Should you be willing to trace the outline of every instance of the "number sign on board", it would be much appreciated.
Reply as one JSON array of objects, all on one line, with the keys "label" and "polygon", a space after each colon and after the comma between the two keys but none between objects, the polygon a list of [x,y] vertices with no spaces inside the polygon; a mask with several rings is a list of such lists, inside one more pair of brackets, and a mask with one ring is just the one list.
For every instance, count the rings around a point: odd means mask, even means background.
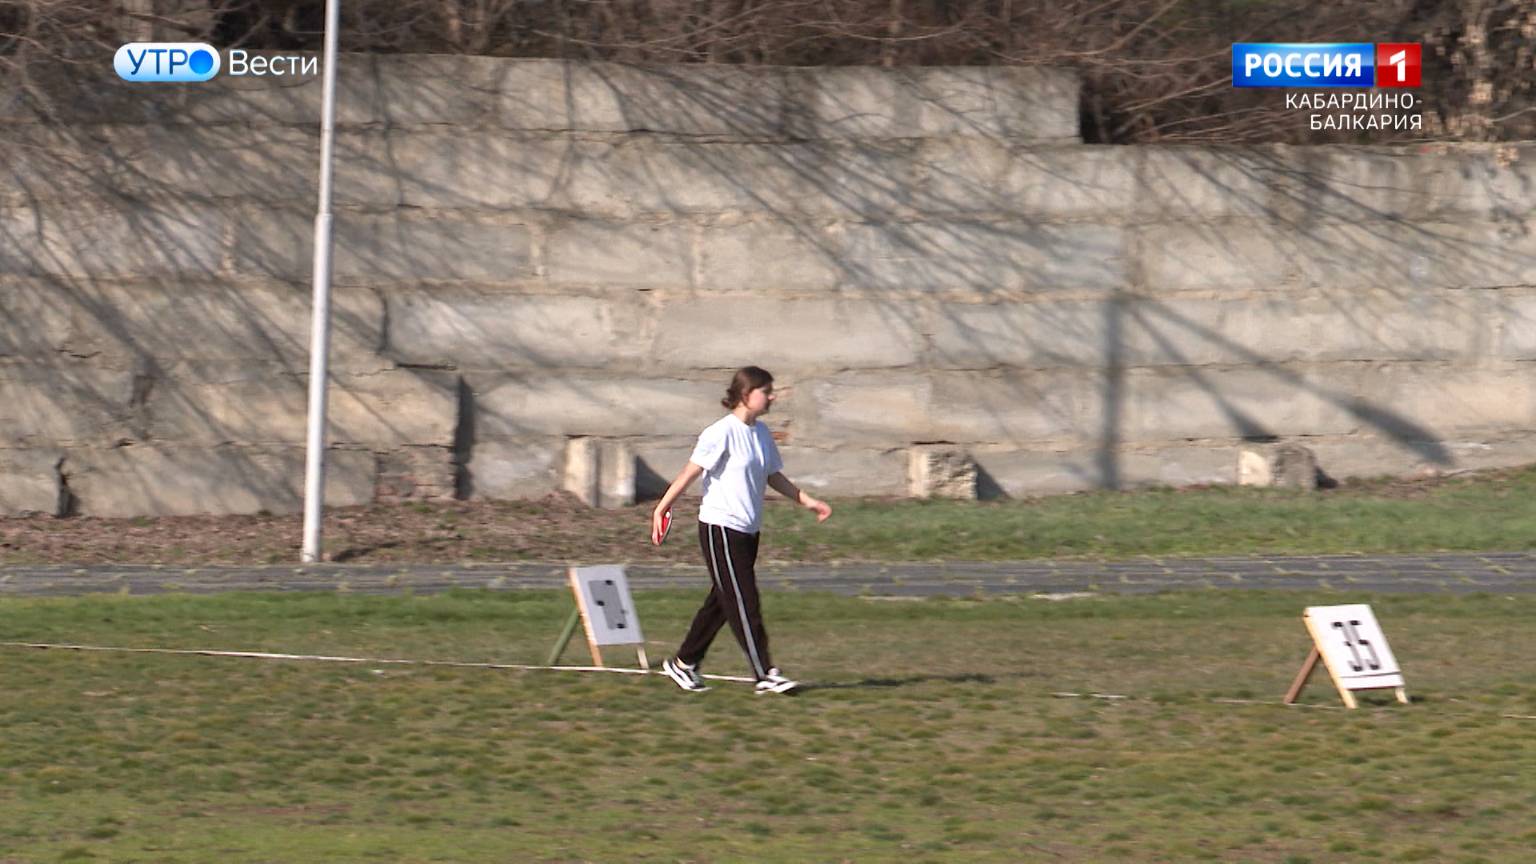
[{"label": "number sign on board", "polygon": [[1304,621],[1313,641],[1313,646],[1284,701],[1293,704],[1321,658],[1346,707],[1357,708],[1354,691],[1395,688],[1398,701],[1407,703],[1404,679],[1385,637],[1368,604],[1346,605],[1307,607],[1304,612]]}]

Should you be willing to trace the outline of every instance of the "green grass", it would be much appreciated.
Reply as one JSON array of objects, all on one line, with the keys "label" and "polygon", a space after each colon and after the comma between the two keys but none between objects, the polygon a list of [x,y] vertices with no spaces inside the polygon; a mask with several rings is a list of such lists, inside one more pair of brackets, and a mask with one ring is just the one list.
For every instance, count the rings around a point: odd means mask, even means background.
[{"label": "green grass", "polygon": [[[1509,861],[1529,860],[1536,736],[1536,646],[1529,626],[1536,598],[1202,593],[1049,602],[1030,599],[887,601],[775,593],[766,602],[778,662],[815,686],[798,698],[755,697],[743,685],[719,684],[706,695],[683,694],[660,677],[257,661],[200,657],[0,649],[0,862],[689,862]],[[570,605],[564,592],[502,592],[390,598],[347,595],[247,595],[0,600],[0,639],[149,646],[244,649],[524,663],[541,663]],[[1277,704],[1307,650],[1302,605],[1370,599],[1403,667],[1414,705],[1371,694],[1361,711],[1345,712],[1321,673],[1296,708]],[[659,660],[680,636],[697,594],[647,591],[636,598],[652,656]],[[744,663],[726,637],[705,671],[741,674]],[[1127,694],[1127,700],[1055,697],[1062,692]]]},{"label": "green grass", "polygon": [[769,507],[766,516],[767,555],[780,559],[995,560],[1082,556],[1111,558],[1144,555],[1248,554],[1520,550],[1536,545],[1536,467],[1417,485],[1379,481],[1314,492],[1225,487],[1184,490],[1162,489],[1057,496],[1026,501],[972,502],[938,501],[839,501],[832,521],[818,525],[789,507]]}]

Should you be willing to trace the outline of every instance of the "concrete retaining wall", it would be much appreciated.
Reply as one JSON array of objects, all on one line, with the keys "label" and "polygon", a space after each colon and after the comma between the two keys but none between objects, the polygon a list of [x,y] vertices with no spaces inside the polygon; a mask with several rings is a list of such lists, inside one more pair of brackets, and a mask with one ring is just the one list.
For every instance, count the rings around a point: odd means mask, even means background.
[{"label": "concrete retaining wall", "polygon": [[[984,494],[1026,495],[1107,486],[1235,482],[1237,448],[1246,440],[1293,439],[1312,446],[1333,476],[1482,467],[1536,461],[1536,383],[1536,146],[1376,148],[1116,148],[1077,143],[1077,82],[1053,70],[641,68],[479,58],[346,57],[342,67],[336,176],[331,503],[416,496],[534,497],[563,486],[572,438],[591,452],[636,459],[635,488],[654,495],[677,470],[735,366],[755,362],[775,371],[783,395],[773,415],[793,478],[823,494],[907,494],[910,447],[942,443],[972,455]],[[49,85],[67,95],[47,122],[13,102],[0,110],[0,476],[0,510],[115,514],[292,510],[301,498],[319,82],[222,79],[200,85],[150,86],[64,78]]]}]

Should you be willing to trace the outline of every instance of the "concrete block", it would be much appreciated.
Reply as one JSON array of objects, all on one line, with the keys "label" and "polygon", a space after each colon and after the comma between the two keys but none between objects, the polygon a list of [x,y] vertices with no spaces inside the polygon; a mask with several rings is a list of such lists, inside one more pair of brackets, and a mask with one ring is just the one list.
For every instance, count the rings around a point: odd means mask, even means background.
[{"label": "concrete block", "polygon": [[502,123],[502,102],[505,91],[527,86],[525,70],[529,62],[483,56],[412,54],[374,54],[366,59],[377,82],[377,101],[373,106],[374,121],[393,126],[442,125],[475,128],[495,128]]},{"label": "concrete block", "polygon": [[1186,447],[1174,446],[1155,448],[1148,452],[1134,454],[1122,459],[1123,475],[1133,485],[1151,485],[1181,487],[1196,485],[1233,485],[1236,479],[1231,449],[1224,446],[1200,446]]},{"label": "concrete block", "polygon": [[929,323],[930,361],[940,369],[985,369],[1003,367],[1041,368],[1063,366],[1105,366],[1116,356],[1116,347],[1108,343],[1108,333],[1125,331],[1109,329],[1114,307],[1110,301],[1052,302],[941,303],[936,306]]},{"label": "concrete block", "polygon": [[1110,221],[1122,219],[1135,200],[1137,177],[1137,148],[1102,146],[1041,147],[1010,140],[986,139],[941,139],[922,142],[916,157],[923,168],[914,205],[922,213],[997,214],[1023,219],[1054,220],[1100,217]]},{"label": "concrete block", "polygon": [[898,372],[883,373],[847,373],[820,380],[811,380],[800,385],[803,395],[808,395],[814,408],[809,428],[804,431],[805,439],[825,448],[857,442],[867,446],[903,447],[915,440],[933,440],[941,436],[930,434],[933,394],[932,377]]},{"label": "concrete block", "polygon": [[545,371],[510,373],[471,373],[464,375],[473,391],[477,411],[474,422],[477,441],[561,435],[599,435],[617,437],[696,434],[724,413],[718,402],[724,384],[718,382],[670,378],[613,376]]},{"label": "concrete block", "polygon": [[842,233],[841,263],[847,287],[886,291],[966,291],[986,294],[1011,291],[1111,290],[1128,285],[1129,277],[1125,230],[1118,227],[1083,224],[1052,225],[1017,222],[847,224],[838,226]]},{"label": "concrete block", "polygon": [[1125,378],[1123,405],[1119,408],[1121,436],[1129,443],[1176,439],[1281,437],[1356,434],[1380,435],[1402,441],[1434,441],[1454,431],[1520,428],[1536,410],[1530,383],[1519,372],[1409,364],[1331,364],[1313,367],[1132,369]]},{"label": "concrete block", "polygon": [[601,495],[600,465],[601,441],[592,437],[574,437],[568,440],[565,452],[562,489],[573,495],[588,507],[598,507]]},{"label": "concrete block", "polygon": [[1316,455],[1310,448],[1294,443],[1248,445],[1240,449],[1238,456],[1238,484],[1246,486],[1291,488],[1312,491],[1318,487],[1319,462]]},{"label": "concrete block", "polygon": [[916,138],[918,100],[910,97],[903,99],[903,85],[894,76],[859,66],[807,70],[791,76],[791,131],[796,137],[890,138],[908,135]]},{"label": "concrete block", "polygon": [[1221,225],[1189,225],[1175,224],[1153,225],[1139,229],[1136,246],[1142,264],[1143,284],[1146,290],[1153,293],[1180,291],[1273,289],[1300,282],[1302,274],[1295,261],[1306,253],[1307,238],[1297,233],[1271,224],[1234,223]]},{"label": "concrete block", "polygon": [[[383,282],[458,281],[501,284],[524,282],[534,276],[531,231],[527,226],[490,217],[423,212],[379,214],[343,211],[336,214],[333,230],[333,281],[337,284],[377,284]],[[294,282],[311,282],[313,274],[314,215],[292,210],[242,208],[237,216],[234,265],[237,272]]]},{"label": "concrete block", "polygon": [[1487,303],[1477,295],[1409,288],[1399,291],[1374,289],[1349,291],[1264,293],[1238,299],[1137,298],[1120,305],[1122,319],[1113,329],[1120,334],[1120,361],[1128,366],[1280,363],[1294,361],[1388,360],[1459,360],[1484,352],[1491,336]]},{"label": "concrete block", "polygon": [[1426,154],[1419,148],[1385,147],[1326,146],[1312,149],[1306,173],[1307,187],[1297,204],[1295,216],[1316,221],[1327,220],[1345,221],[1395,219],[1412,221],[1435,215],[1441,204],[1429,198],[1425,173],[1443,171],[1447,166],[1445,160]]},{"label": "concrete block", "polygon": [[[151,357],[159,364],[187,360],[243,359],[262,363],[284,363],[294,369],[307,368],[313,299],[309,286],[170,280],[113,282],[27,280],[0,290],[0,309],[15,309],[19,336],[37,352],[59,352],[123,365]],[[337,286],[332,293],[331,361],[334,369],[376,369],[385,362],[378,353],[383,341],[383,302],[375,291]],[[0,355],[6,354],[5,331],[0,331]]]},{"label": "concrete block", "polygon": [[821,446],[845,443],[865,445],[901,446],[920,441],[947,441],[962,445],[976,443],[1018,443],[1047,439],[1079,439],[1096,434],[1097,395],[1090,386],[1097,376],[1087,373],[1059,372],[1023,372],[1014,370],[1006,373],[940,372],[918,375],[895,373],[849,373],[809,383],[808,389],[815,404],[802,438]]},{"label": "concrete block", "polygon": [[1528,465],[1536,461],[1536,435],[1516,430],[1482,434],[1459,434],[1439,440],[1403,440],[1381,435],[1362,435],[1309,443],[1328,474],[1333,477],[1431,476],[1457,470],[1480,470]]},{"label": "concrete block", "polygon": [[336,203],[369,206],[502,210],[572,207],[569,194],[560,194],[572,185],[598,188],[610,199],[621,199],[625,192],[621,177],[610,168],[614,144],[508,133],[499,130],[406,127],[381,130],[353,130],[340,136],[335,189]]},{"label": "concrete block", "polygon": [[636,499],[636,459],[633,449],[627,442],[587,437],[572,437],[566,444],[562,488],[590,507],[612,508],[632,506]]},{"label": "concrete block", "polygon": [[[657,142],[641,139],[628,143],[616,155],[635,209],[665,212],[771,214],[785,219],[791,216],[891,219],[914,213],[914,192],[919,176],[915,143],[893,141],[827,142]],[[601,204],[589,193],[581,201]]]},{"label": "concrete block", "polygon": [[375,453],[376,461],[375,500],[394,502],[406,500],[447,500],[456,496],[458,470],[452,448],[438,446],[404,446]]},{"label": "concrete block", "polygon": [[1401,226],[1378,256],[1380,261],[1408,258],[1408,266],[1395,274],[1402,283],[1453,288],[1501,288],[1536,284],[1536,218],[1523,221],[1455,222]]},{"label": "concrete block", "polygon": [[[302,443],[306,436],[308,375],[265,366],[225,363],[184,364],[168,368],[147,390],[150,433],[155,439],[179,443]],[[327,438],[333,444],[358,444],[381,450],[412,445],[452,446],[458,407],[456,378],[447,372],[402,369],[370,374],[335,374],[328,389]]]},{"label": "concrete block", "polygon": [[72,286],[59,280],[33,279],[22,277],[0,277],[0,341],[0,360],[13,360],[51,358],[57,353],[71,350],[74,334],[75,305],[71,298]]},{"label": "concrete block", "polygon": [[319,149],[318,129],[263,126],[190,126],[180,123],[172,125],[35,126],[7,130],[5,147],[16,156],[0,169],[0,190],[0,203],[19,206],[58,201],[64,206],[118,196],[176,199],[240,198],[272,201],[315,200]]},{"label": "concrete block", "polygon": [[1078,79],[1071,73],[1036,67],[815,67],[789,71],[789,133],[802,138],[872,138],[997,137],[1049,142],[1078,141]]},{"label": "concrete block", "polygon": [[966,136],[995,137],[1041,141],[1080,142],[1080,77],[1073,71],[1043,67],[997,66],[939,67],[912,66],[903,68],[911,74],[919,104],[918,126],[923,137]]},{"label": "concrete block", "polygon": [[398,362],[414,364],[445,364],[474,369],[624,366],[629,369],[645,361],[653,323],[652,313],[637,300],[624,297],[594,297],[485,292],[471,289],[442,288],[429,291],[400,291],[389,294],[389,353]]},{"label": "concrete block", "polygon": [[568,219],[552,227],[545,246],[547,280],[553,285],[565,285],[639,289],[684,289],[692,284],[692,228],[682,223],[640,223],[620,224]]},{"label": "concrete block", "polygon": [[633,506],[636,501],[637,462],[632,446],[626,441],[604,441],[599,454],[598,505],[606,509]]},{"label": "concrete block", "polygon": [[1311,217],[1341,220],[1394,219],[1409,221],[1470,217],[1475,220],[1525,218],[1536,189],[1536,149],[1528,145],[1437,144],[1412,147],[1334,146],[1314,149],[1304,212]]},{"label": "concrete block", "polygon": [[1398,364],[1373,367],[1362,380],[1355,412],[1362,417],[1362,431],[1407,440],[1438,440],[1463,431],[1519,430],[1529,428],[1532,417],[1536,417],[1536,387],[1528,370],[1518,364],[1489,368],[1448,367],[1432,364]]},{"label": "concrete block", "polygon": [[932,395],[928,403],[932,412],[926,434],[913,435],[910,440],[1023,444],[1045,440],[1089,440],[1102,432],[1099,418],[1103,408],[1099,373],[1080,370],[1009,370],[990,372],[932,372]]},{"label": "concrete block", "polygon": [[122,278],[197,275],[211,276],[219,272],[224,246],[224,217],[215,207],[183,200],[113,205],[102,199],[78,207],[60,204],[0,209],[0,274]]},{"label": "concrete block", "polygon": [[561,488],[561,471],[567,442],[566,438],[540,437],[515,440],[476,441],[468,468],[470,494],[474,499],[508,500],[541,498]]},{"label": "concrete block", "polygon": [[34,513],[60,515],[61,484],[57,469],[66,452],[63,448],[46,447],[18,449],[0,449],[0,516],[8,517]]},{"label": "concrete block", "polygon": [[1285,443],[1274,448],[1272,458],[1273,476],[1277,486],[1312,491],[1318,487],[1318,462],[1314,453],[1308,448],[1292,443]]},{"label": "concrete block", "polygon": [[349,129],[338,132],[335,189],[335,203],[369,208],[402,207],[448,210],[556,210],[624,218],[640,211],[637,203],[662,194],[648,187],[646,176],[634,174],[621,155],[630,151],[660,152],[667,144],[648,140],[593,141],[554,134],[459,127],[409,126],[378,129]]},{"label": "concrete block", "polygon": [[[1350,433],[1363,424],[1358,395],[1374,390],[1364,389],[1359,370],[1352,366],[1246,368],[1242,367],[1191,367],[1129,370],[1121,387],[1121,404],[1115,407],[1123,440],[1130,442],[1148,442],[1178,439],[1262,437]],[[1381,402],[1381,423],[1396,414]]]},{"label": "concrete block", "polygon": [[[490,162],[483,153],[466,154],[457,149],[465,142],[482,143],[486,137],[475,131],[425,130],[367,127],[342,127],[335,130],[332,185],[333,208],[382,210],[405,206],[433,206],[409,197],[413,189],[419,198],[429,199],[440,195],[443,208],[480,206],[484,197],[494,199],[501,184],[484,183]],[[439,162],[467,157],[468,162],[458,166],[464,178],[448,188],[440,189],[435,185],[447,173]],[[427,180],[418,176],[430,166],[437,166],[437,176]],[[480,192],[473,198],[467,189],[478,181]],[[294,206],[298,201],[290,199],[286,203]]]},{"label": "concrete block", "polygon": [[826,228],[802,223],[774,221],[703,228],[699,242],[700,286],[705,291],[736,292],[767,292],[828,291],[840,284],[842,271],[838,258],[840,242]]},{"label": "concrete block", "polygon": [[1293,285],[1316,286],[1333,290],[1375,288],[1392,291],[1413,289],[1494,287],[1530,284],[1536,280],[1536,227],[1529,223],[1400,223],[1381,222],[1353,224],[1308,224],[1303,230],[1262,222],[1215,225],[1160,225],[1143,228],[1139,242],[1146,286],[1150,291],[1272,289]]},{"label": "concrete block", "polygon": [[1264,488],[1274,485],[1274,474],[1267,454],[1260,449],[1244,448],[1239,450],[1237,462],[1238,468],[1238,485]]},{"label": "concrete block", "polygon": [[979,448],[973,451],[980,469],[996,488],[996,494],[1011,498],[1023,498],[1104,488],[1106,474],[1103,465],[1104,454],[1087,449],[1078,449],[1062,452],[1040,452],[1007,447],[1003,448]]},{"label": "concrete block", "polygon": [[1077,447],[1054,452],[1008,449],[979,449],[975,454],[982,469],[1003,496],[1019,498],[1111,488],[1232,484],[1236,480],[1231,446],[1177,446],[1159,447]]},{"label": "concrete block", "polygon": [[1305,172],[1309,164],[1307,149],[1282,147],[1142,147],[1132,148],[1138,160],[1132,210],[1140,218],[1163,221],[1204,220],[1235,218],[1278,219],[1292,212],[1291,202],[1304,199],[1309,184]]},{"label": "concrete block", "polygon": [[643,215],[730,212],[886,217],[909,203],[916,176],[911,146],[902,143],[683,141],[642,136],[597,141],[547,134],[468,129],[442,130],[410,128],[373,132],[355,132],[341,136],[336,187],[337,202],[374,206],[545,210],[621,220]]},{"label": "concrete block", "polygon": [[827,369],[907,366],[916,362],[922,352],[922,335],[917,325],[900,306],[857,300],[779,300],[762,296],[704,297],[668,304],[660,311],[655,342],[650,352],[654,361],[665,368],[732,368],[750,363],[768,368]]},{"label": "concrete block", "polygon": [[0,405],[4,406],[5,423],[0,424],[0,446],[29,447],[95,443],[106,444],[131,435],[135,381],[132,371],[97,367],[78,362],[51,364],[0,364]]},{"label": "concrete block", "polygon": [[1455,145],[1444,148],[1430,148],[1435,170],[1420,171],[1417,175],[1433,214],[1441,217],[1472,216],[1479,220],[1499,222],[1511,219],[1528,219],[1531,212],[1531,201],[1536,198],[1536,147],[1529,142],[1486,145]]},{"label": "concrete block", "polygon": [[[103,517],[255,513],[259,511],[288,512],[302,511],[305,455],[302,447],[275,448],[207,447],[180,448],[143,445],[73,452],[66,464],[70,486],[78,498],[80,515]],[[327,453],[325,501],[328,506],[349,506],[369,503],[373,498],[375,466],[372,452],[332,450]]]},{"label": "concrete block", "polygon": [[[907,493],[907,455],[898,448],[882,449],[852,447],[828,449],[810,446],[781,446],[780,451],[785,463],[784,473],[799,487],[818,497],[902,496]],[[781,498],[777,493],[769,492],[770,499]]]},{"label": "concrete block", "polygon": [[938,498],[973,500],[977,499],[977,464],[967,451],[946,445],[918,445],[908,449],[908,495],[917,499]]},{"label": "concrete block", "polygon": [[1536,283],[1536,222],[1468,222],[1460,223],[1384,223],[1319,226],[1307,236],[1308,242],[1300,247],[1297,262],[1304,280],[1311,284],[1342,288],[1383,287],[1391,291],[1415,288],[1488,288]]},{"label": "concrete block", "polygon": [[[633,439],[631,443],[635,457],[637,502],[653,502],[659,500],[688,460],[696,440],[696,435],[655,436]],[[698,498],[700,488],[696,483],[691,490],[684,492],[684,497]],[[780,447],[781,457],[787,448]]]},{"label": "concrete block", "polygon": [[1497,332],[1492,349],[1493,355],[1503,359],[1520,360],[1536,359],[1536,294],[1506,292],[1502,292],[1494,302],[1491,320],[1497,322]]},{"label": "concrete block", "polygon": [[548,60],[501,60],[511,71],[500,89],[500,122],[508,128],[538,130],[617,132],[641,131],[665,134],[746,137],[779,137],[784,133],[782,120],[784,91],[781,69],[719,65],[652,66]]}]

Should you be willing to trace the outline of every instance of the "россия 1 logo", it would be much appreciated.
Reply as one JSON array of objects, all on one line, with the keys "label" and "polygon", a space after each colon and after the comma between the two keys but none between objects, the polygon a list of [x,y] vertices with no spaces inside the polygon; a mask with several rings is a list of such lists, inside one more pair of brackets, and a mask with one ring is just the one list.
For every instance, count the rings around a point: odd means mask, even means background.
[{"label": "\u0440\u043e\u0441\u0441\u0438\u044f 1 logo", "polygon": [[[1321,93],[1285,93],[1286,109],[1309,111],[1308,124],[1313,131],[1423,131],[1422,102],[1412,89],[1422,86],[1422,45],[1415,43],[1234,43],[1232,47],[1232,86],[1296,89],[1330,88]],[[1339,88],[1349,88],[1357,92],[1339,92]]]},{"label": "\u0440\u043e\u0441\u0441\u0438\u044f 1 logo", "polygon": [[1232,47],[1232,82],[1234,87],[1271,87],[1294,88],[1330,87],[1368,88],[1375,87],[1419,87],[1421,82],[1421,45],[1414,43],[1234,43]]}]

